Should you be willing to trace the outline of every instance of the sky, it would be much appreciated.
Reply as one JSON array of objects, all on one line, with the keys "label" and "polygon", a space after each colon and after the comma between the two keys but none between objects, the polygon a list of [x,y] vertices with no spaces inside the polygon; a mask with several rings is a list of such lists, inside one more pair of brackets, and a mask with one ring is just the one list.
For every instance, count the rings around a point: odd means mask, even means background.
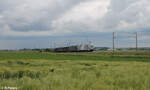
[{"label": "sky", "polygon": [[[9,49],[32,48],[46,48],[53,47],[55,42],[59,46],[63,45],[69,42],[74,43],[83,43],[87,41],[92,41],[95,46],[106,46],[111,47],[112,32],[117,32],[116,37],[118,41],[115,42],[121,47],[130,46],[134,46],[134,32],[138,32],[142,37],[139,38],[141,46],[146,47],[150,47],[150,0],[0,0],[0,49]],[[131,40],[131,43],[128,42]],[[132,38],[129,37],[132,36]]]}]

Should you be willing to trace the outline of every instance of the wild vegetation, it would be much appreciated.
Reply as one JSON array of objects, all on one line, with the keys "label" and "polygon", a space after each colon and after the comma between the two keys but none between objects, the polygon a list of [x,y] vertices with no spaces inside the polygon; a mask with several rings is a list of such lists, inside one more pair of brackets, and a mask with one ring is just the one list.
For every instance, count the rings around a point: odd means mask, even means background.
[{"label": "wild vegetation", "polygon": [[150,52],[146,52],[142,51],[144,52],[115,52],[117,53],[113,54],[110,52],[104,52],[82,53],[54,53],[26,52],[0,52],[0,88],[7,87],[16,87],[20,90],[149,90],[150,88],[150,84],[149,86],[150,80]]}]

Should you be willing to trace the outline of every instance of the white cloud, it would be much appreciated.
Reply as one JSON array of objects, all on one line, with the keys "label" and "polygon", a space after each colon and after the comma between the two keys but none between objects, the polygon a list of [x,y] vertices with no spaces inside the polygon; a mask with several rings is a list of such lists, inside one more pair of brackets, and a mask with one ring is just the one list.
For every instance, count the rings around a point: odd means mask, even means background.
[{"label": "white cloud", "polygon": [[67,34],[71,34],[85,32],[102,32],[123,31],[133,31],[137,30],[150,28],[150,1],[148,0],[10,0],[0,0],[0,35],[9,36],[43,36]]},{"label": "white cloud", "polygon": [[53,26],[54,26],[56,30],[60,32],[64,30],[69,31],[73,33],[78,32],[104,32],[123,31],[131,32],[137,30],[150,28],[150,16],[149,18],[150,12],[149,10],[150,6],[150,1],[148,0],[124,0],[126,1],[118,0],[96,0],[92,1],[84,2],[75,7],[71,10],[64,14],[65,15],[61,17],[53,22]]},{"label": "white cloud", "polygon": [[[97,26],[94,25],[97,24],[97,21],[102,19],[108,11],[108,7],[110,3],[110,0],[95,0],[93,1],[83,2],[73,8],[67,12],[61,17],[53,21],[52,26],[55,29],[61,32],[61,30],[66,30],[72,32],[84,32],[93,31]],[[91,28],[92,29],[87,29],[87,28]]]}]

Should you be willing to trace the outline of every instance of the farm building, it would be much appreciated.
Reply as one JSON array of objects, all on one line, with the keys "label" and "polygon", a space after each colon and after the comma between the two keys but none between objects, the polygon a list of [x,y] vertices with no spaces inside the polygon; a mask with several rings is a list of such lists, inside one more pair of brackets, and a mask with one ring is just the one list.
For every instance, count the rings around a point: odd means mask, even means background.
[{"label": "farm building", "polygon": [[54,48],[53,51],[56,52],[92,52],[94,50],[94,46],[89,44],[82,44],[80,45],[75,45],[71,46],[63,47]]}]

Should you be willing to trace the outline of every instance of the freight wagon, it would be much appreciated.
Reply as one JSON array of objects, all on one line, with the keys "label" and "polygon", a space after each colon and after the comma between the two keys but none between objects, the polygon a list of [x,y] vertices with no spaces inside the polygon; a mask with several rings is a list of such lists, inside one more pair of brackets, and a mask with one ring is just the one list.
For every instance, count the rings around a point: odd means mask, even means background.
[{"label": "freight wagon", "polygon": [[82,44],[80,45],[76,45],[72,46],[62,47],[54,48],[53,51],[56,52],[92,52],[94,50],[94,46],[89,44],[83,44],[85,45]]}]

